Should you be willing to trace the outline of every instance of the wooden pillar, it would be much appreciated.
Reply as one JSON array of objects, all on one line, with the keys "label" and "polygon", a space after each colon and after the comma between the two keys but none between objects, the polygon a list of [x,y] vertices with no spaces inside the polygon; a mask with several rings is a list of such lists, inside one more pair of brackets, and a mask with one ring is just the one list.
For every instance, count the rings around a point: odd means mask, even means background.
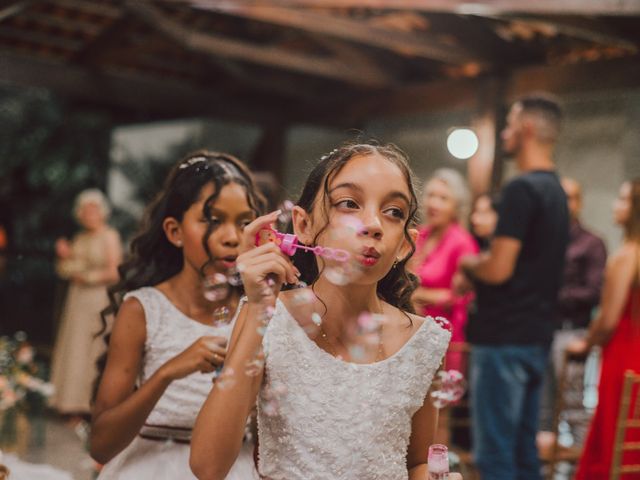
[{"label": "wooden pillar", "polygon": [[467,166],[467,172],[473,199],[483,194],[496,192],[500,187],[503,171],[503,160],[500,145],[500,133],[504,125],[505,118],[504,105],[504,97],[506,82],[504,78],[492,78],[485,81],[478,90],[478,112],[471,125],[479,139],[479,148],[475,155],[469,159]]}]

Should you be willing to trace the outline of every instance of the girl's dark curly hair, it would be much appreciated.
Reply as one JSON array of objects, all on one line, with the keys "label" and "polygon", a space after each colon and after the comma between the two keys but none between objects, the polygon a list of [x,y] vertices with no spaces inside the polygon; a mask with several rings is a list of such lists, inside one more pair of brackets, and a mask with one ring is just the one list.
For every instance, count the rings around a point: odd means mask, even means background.
[{"label": "girl's dark curly hair", "polygon": [[[415,245],[409,233],[409,229],[416,225],[418,204],[414,184],[414,178],[408,163],[408,156],[393,144],[380,145],[375,140],[362,143],[346,143],[323,157],[310,173],[297,204],[310,214],[313,210],[316,202],[321,201],[325,216],[328,222],[327,201],[329,197],[329,186],[332,180],[354,156],[379,154],[398,167],[405,177],[410,195],[409,213],[404,226],[404,236],[411,246],[411,252],[394,267],[377,283],[377,293],[379,297],[388,303],[406,312],[414,313],[410,298],[416,286],[416,278],[407,272],[406,267],[407,262],[415,250]],[[317,280],[320,273],[314,256],[299,249],[293,257],[294,263],[302,274],[301,280],[310,285]],[[314,245],[321,233],[326,229],[326,224],[318,233],[314,239]]]},{"label": "girl's dark curly hair", "polygon": [[[172,168],[165,183],[164,187],[147,208],[140,231],[131,243],[130,254],[125,262],[119,266],[120,281],[108,290],[110,304],[102,313],[103,328],[97,335],[103,335],[107,330],[107,318],[117,313],[125,293],[146,286],[156,285],[178,274],[183,267],[183,251],[168,241],[163,228],[163,221],[170,216],[181,222],[185,212],[197,201],[204,187],[212,183],[215,191],[206,200],[203,207],[204,219],[211,220],[210,210],[225,185],[232,183],[240,184],[246,191],[248,204],[258,217],[262,214],[266,205],[264,198],[255,186],[251,173],[241,161],[229,154],[209,151],[197,151],[185,157]],[[209,258],[201,268],[202,273],[208,264],[214,260],[208,247],[208,239],[216,227],[210,222],[201,242]],[[99,372],[104,370],[105,357],[98,361]],[[108,345],[109,336],[105,334],[105,341]]]}]

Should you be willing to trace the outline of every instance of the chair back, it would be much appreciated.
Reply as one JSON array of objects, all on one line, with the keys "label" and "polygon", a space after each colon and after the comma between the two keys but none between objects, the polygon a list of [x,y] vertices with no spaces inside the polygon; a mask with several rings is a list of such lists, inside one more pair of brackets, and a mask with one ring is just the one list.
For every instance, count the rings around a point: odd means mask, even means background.
[{"label": "chair back", "polygon": [[629,370],[625,374],[623,387],[618,416],[610,475],[610,480],[617,480],[625,478],[638,478],[638,476],[629,474],[640,474],[640,374]]}]

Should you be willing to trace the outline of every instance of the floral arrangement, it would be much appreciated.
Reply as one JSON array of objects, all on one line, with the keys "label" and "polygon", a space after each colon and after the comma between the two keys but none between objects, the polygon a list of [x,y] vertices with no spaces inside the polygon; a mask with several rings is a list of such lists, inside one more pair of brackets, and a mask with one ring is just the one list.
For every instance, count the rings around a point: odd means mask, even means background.
[{"label": "floral arrangement", "polygon": [[4,336],[0,337],[0,412],[16,409],[23,411],[30,411],[34,409],[40,409],[44,407],[46,399],[54,393],[53,385],[44,380],[44,370],[35,360],[35,353],[33,348],[27,341],[25,332],[18,332],[12,337]]}]

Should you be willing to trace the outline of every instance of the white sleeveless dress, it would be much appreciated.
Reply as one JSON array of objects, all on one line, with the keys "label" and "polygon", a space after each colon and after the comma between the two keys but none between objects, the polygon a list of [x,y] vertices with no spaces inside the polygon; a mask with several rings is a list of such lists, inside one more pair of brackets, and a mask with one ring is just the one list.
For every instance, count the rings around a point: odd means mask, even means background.
[{"label": "white sleeveless dress", "polygon": [[[159,480],[196,479],[189,468],[189,438],[198,413],[212,387],[212,374],[195,373],[172,382],[152,410],[138,436],[121,452],[103,467],[98,480]],[[125,298],[134,297],[140,301],[145,313],[147,334],[142,371],[138,383],[143,384],[163,364],[184,350],[201,336],[209,335],[230,337],[235,318],[229,324],[219,327],[207,326],[188,317],[176,308],[162,292],[152,287],[145,287],[126,294]],[[253,445],[245,444],[226,480],[251,480],[257,478],[253,460]]]},{"label": "white sleeveless dress", "polygon": [[423,404],[433,377],[441,362],[450,340],[450,334],[429,317],[400,350],[388,359],[371,364],[348,363],[334,357],[317,346],[293,318],[282,302],[278,301],[274,315],[264,335],[265,367],[265,384],[261,390],[258,407],[259,447],[259,470],[262,477],[272,480],[400,480],[408,478],[406,456],[410,438],[412,417]]}]

